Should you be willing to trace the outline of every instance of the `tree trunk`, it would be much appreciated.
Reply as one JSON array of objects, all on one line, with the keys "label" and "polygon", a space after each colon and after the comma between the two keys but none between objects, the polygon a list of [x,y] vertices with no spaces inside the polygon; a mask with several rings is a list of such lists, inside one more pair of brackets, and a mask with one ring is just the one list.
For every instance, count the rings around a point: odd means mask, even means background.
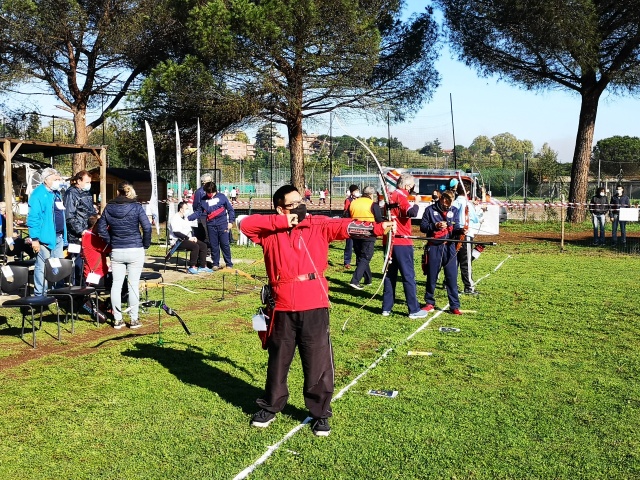
[{"label": "tree trunk", "polygon": [[298,190],[302,195],[305,186],[304,167],[303,135],[302,122],[302,117],[301,112],[297,117],[287,122],[287,124],[289,139],[289,143],[291,162],[291,182]]},{"label": "tree trunk", "polygon": [[[86,122],[86,108],[79,108],[73,112],[73,117],[75,133],[74,140],[75,144],[83,145],[88,143],[88,134]],[[74,175],[78,172],[86,169],[86,153],[79,153],[74,155],[72,169]]]},{"label": "tree trunk", "polygon": [[587,200],[588,178],[595,125],[599,99],[601,94],[601,90],[593,89],[587,89],[582,95],[582,99],[577,134],[572,166],[569,196],[568,201],[575,204],[567,209],[567,221],[574,223],[578,223],[584,221],[586,214],[586,209],[585,205]]}]

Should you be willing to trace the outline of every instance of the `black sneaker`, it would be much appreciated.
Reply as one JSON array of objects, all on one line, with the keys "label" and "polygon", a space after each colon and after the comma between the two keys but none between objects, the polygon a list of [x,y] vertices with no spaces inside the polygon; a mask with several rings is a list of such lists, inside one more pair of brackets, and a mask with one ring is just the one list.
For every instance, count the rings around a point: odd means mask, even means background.
[{"label": "black sneaker", "polygon": [[268,427],[271,422],[276,419],[276,414],[263,409],[254,414],[251,419],[250,424],[252,426],[263,428]]},{"label": "black sneaker", "polygon": [[329,436],[331,430],[329,424],[329,423],[327,418],[314,419],[312,426],[312,431],[314,435],[319,436]]},{"label": "black sneaker", "polygon": [[475,291],[474,289],[466,288],[465,288],[463,292],[463,294],[468,295],[479,295],[479,292]]}]

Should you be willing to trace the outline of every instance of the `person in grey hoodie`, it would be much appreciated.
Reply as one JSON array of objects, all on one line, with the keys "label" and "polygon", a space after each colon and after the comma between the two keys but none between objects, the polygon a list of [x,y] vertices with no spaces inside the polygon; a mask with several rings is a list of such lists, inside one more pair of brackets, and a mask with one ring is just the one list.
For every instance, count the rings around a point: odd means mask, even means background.
[{"label": "person in grey hoodie", "polygon": [[125,276],[128,278],[128,297],[130,320],[130,328],[135,329],[143,326],[138,319],[139,301],[139,282],[145,259],[145,250],[150,246],[152,228],[144,209],[140,203],[136,201],[136,194],[131,184],[123,182],[117,186],[118,196],[108,203],[98,223],[98,234],[112,247],[111,258],[112,274],[113,278],[111,292],[111,297],[114,319],[114,328],[119,329],[124,326],[121,294]]}]

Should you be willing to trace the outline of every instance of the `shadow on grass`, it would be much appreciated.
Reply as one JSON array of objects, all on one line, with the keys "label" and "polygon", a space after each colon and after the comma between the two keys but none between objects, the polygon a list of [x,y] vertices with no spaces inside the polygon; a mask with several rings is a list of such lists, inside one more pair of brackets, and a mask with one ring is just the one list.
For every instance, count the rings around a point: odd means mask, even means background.
[{"label": "shadow on grass", "polygon": [[[123,355],[134,358],[148,358],[156,361],[183,382],[207,389],[218,394],[221,399],[237,407],[241,408],[244,413],[251,415],[258,410],[255,400],[263,395],[263,390],[252,385],[228,373],[209,364],[209,362],[224,362],[252,377],[251,373],[228,358],[208,353],[203,353],[201,349],[192,347],[186,350],[177,349],[151,344],[141,344],[135,344],[136,350],[125,351]],[[304,410],[287,405],[282,413],[302,422],[309,415]]]}]

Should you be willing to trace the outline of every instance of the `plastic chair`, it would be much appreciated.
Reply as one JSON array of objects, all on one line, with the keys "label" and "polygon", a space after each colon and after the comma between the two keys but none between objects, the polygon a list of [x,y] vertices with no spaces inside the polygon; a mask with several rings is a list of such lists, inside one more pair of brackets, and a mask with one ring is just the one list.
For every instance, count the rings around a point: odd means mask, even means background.
[{"label": "plastic chair", "polygon": [[[56,298],[44,296],[32,296],[28,295],[28,287],[29,271],[28,267],[11,265],[3,268],[0,272],[0,289],[2,293],[0,297],[0,308],[21,308],[22,320],[21,339],[24,339],[25,320],[26,316],[23,309],[25,308],[29,309],[31,315],[32,333],[32,347],[36,349],[36,329],[34,315],[35,309],[39,308],[40,312],[39,319],[39,328],[41,328],[43,312],[44,307],[55,303],[57,311],[58,342],[61,340],[61,331],[59,311]],[[5,275],[5,269],[10,269],[11,276]]]},{"label": "plastic chair", "polygon": [[[72,335],[74,332],[74,303],[79,297],[82,301],[85,297],[97,294],[95,287],[81,286],[73,286],[70,284],[73,271],[73,261],[69,259],[56,259],[60,261],[60,267],[55,268],[51,266],[51,257],[45,261],[45,279],[50,286],[54,286],[45,292],[46,296],[59,297],[64,297],[69,298],[72,327]],[[62,283],[65,285],[61,287],[55,287],[55,285]]]}]

